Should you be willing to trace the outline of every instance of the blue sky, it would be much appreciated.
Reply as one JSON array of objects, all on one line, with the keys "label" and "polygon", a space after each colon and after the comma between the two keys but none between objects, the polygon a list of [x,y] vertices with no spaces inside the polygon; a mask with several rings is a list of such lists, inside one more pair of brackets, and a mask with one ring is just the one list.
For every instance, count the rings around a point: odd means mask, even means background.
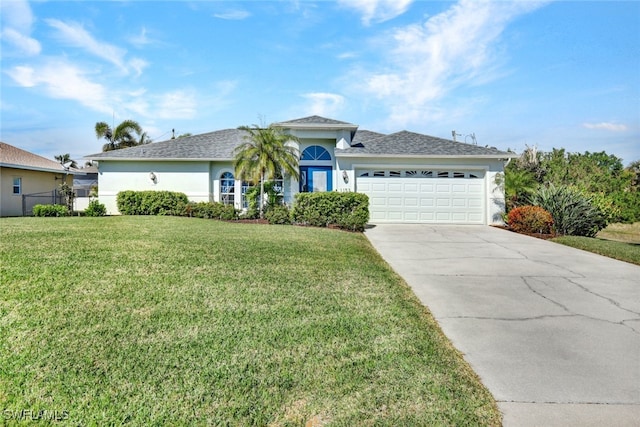
[{"label": "blue sky", "polygon": [[155,142],[168,139],[172,133],[201,133],[244,125],[282,121],[316,114],[358,124],[361,128],[386,133],[408,130],[450,139],[452,130],[469,143],[474,133],[478,144],[521,151],[528,145],[545,151],[562,147],[571,152],[604,151],[622,158],[625,165],[640,158],[640,1],[447,1],[375,0],[307,1],[38,1],[2,0],[0,140],[50,158],[65,152],[78,159],[102,149],[93,131],[96,121],[137,120]]}]

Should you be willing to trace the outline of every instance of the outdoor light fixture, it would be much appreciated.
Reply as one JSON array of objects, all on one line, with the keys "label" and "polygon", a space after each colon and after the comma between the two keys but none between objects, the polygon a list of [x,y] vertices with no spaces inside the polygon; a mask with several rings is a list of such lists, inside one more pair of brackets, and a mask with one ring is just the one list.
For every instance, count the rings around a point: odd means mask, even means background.
[{"label": "outdoor light fixture", "polygon": [[154,172],[150,172],[149,175],[150,180],[155,184],[157,183],[157,177]]},{"label": "outdoor light fixture", "polygon": [[346,170],[343,170],[342,172],[342,176],[345,183],[348,183],[349,181],[349,179],[348,174]]}]

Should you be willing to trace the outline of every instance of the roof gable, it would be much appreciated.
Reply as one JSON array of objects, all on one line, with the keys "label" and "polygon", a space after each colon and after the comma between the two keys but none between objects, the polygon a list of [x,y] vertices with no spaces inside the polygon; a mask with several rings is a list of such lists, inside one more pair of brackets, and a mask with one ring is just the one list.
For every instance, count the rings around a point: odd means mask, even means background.
[{"label": "roof gable", "polygon": [[356,126],[356,125],[346,122],[323,117],[316,115],[306,117],[277,123],[275,124],[279,126],[284,127],[291,125],[341,125]]}]

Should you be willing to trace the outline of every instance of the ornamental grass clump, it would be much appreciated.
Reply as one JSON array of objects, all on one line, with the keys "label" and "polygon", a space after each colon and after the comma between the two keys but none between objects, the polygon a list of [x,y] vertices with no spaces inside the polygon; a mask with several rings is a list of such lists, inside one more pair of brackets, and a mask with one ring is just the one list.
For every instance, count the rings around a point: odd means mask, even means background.
[{"label": "ornamental grass clump", "polygon": [[534,205],[539,206],[551,213],[554,223],[554,229],[557,234],[580,236],[593,237],[602,229],[607,225],[606,215],[593,203],[592,198],[588,197],[578,190],[565,186],[554,186],[552,184],[546,187],[541,187],[532,197],[530,202]]},{"label": "ornamental grass clump", "polygon": [[508,224],[510,228],[516,232],[523,233],[528,233],[551,234],[553,231],[553,225],[554,223],[552,215],[544,209],[538,206],[527,205],[515,208],[510,211],[508,215]]}]

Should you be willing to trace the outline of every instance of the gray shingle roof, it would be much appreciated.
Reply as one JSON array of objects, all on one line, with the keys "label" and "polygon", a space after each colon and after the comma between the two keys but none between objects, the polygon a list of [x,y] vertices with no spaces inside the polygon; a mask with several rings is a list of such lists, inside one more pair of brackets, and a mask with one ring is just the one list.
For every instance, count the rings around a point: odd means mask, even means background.
[{"label": "gray shingle roof", "polygon": [[363,155],[368,156],[372,155],[381,156],[387,155],[396,156],[464,156],[511,157],[511,153],[506,153],[495,148],[478,146],[406,131],[399,132],[388,135],[377,134],[374,132],[358,130],[355,136],[352,147],[340,150],[336,148],[336,155],[343,155],[350,156]]},{"label": "gray shingle roof", "polygon": [[[492,148],[488,148],[406,131],[399,132],[387,135],[366,130],[356,130],[352,140],[352,146],[345,149],[336,149],[336,155],[341,156],[430,156],[434,157],[451,156],[460,156],[506,158],[514,155]],[[238,129],[226,129],[213,132],[117,150],[89,155],[84,158],[95,160],[210,160],[231,160],[235,149],[245,141],[246,132]],[[277,124],[284,127],[298,124],[302,126],[319,127],[325,126],[350,127],[356,125],[316,116],[311,116]]]},{"label": "gray shingle roof", "polygon": [[299,124],[306,125],[339,125],[356,126],[356,125],[346,122],[323,117],[316,115],[306,117],[287,121],[278,123],[276,125],[284,127],[288,125],[294,125]]},{"label": "gray shingle roof", "polygon": [[141,160],[164,159],[207,160],[225,160],[232,159],[234,149],[243,143],[246,132],[238,129],[226,129],[213,132],[163,141],[149,144],[85,156],[85,158],[98,160],[105,159],[137,159]]}]

